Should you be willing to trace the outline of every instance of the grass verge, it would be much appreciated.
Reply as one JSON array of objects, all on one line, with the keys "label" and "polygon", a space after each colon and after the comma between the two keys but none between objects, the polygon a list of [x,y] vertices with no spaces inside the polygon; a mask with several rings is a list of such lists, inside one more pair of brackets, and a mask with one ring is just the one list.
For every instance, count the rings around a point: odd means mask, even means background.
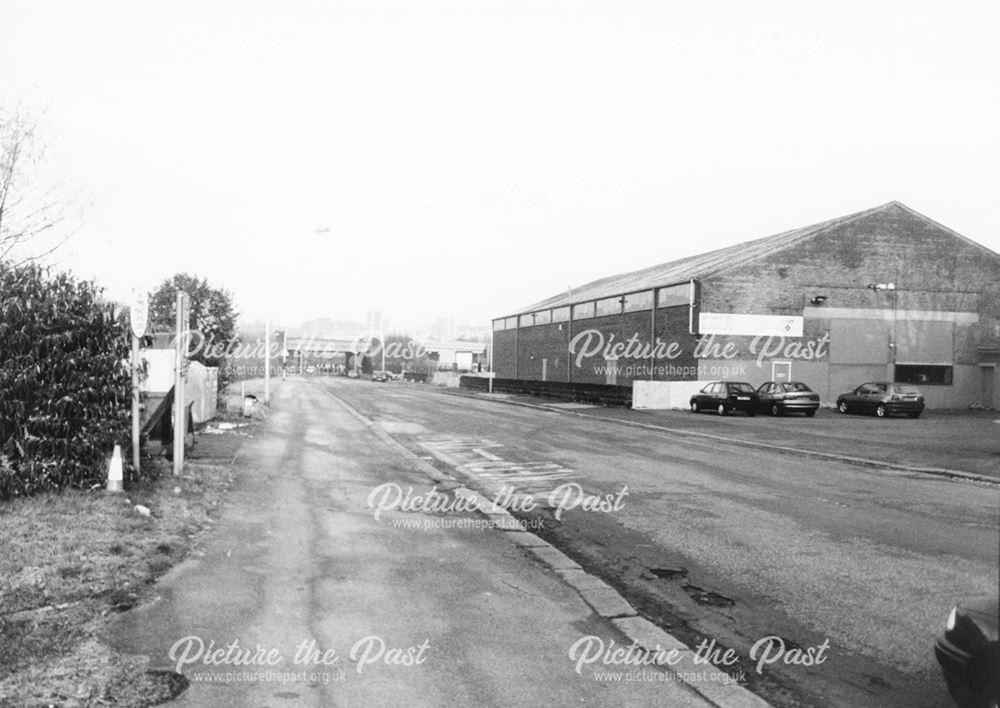
[{"label": "grass verge", "polygon": [[[233,480],[233,469],[229,465],[189,463],[183,476],[173,477],[165,460],[154,460],[143,463],[159,467],[160,477],[119,494],[74,491],[17,499],[0,506],[0,706],[58,705],[63,706],[147,706],[166,701],[183,688],[181,676],[148,672],[145,659],[116,653],[96,638],[111,614],[124,611],[150,597],[156,580],[196,547],[200,533],[212,525],[212,513]],[[136,509],[136,504],[148,508],[148,516]]]}]

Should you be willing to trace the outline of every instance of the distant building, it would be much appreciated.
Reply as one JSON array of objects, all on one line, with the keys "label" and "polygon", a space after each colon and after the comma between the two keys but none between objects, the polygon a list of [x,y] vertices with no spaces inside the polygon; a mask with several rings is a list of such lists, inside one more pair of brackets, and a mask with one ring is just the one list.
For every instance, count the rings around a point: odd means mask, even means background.
[{"label": "distant building", "polygon": [[876,208],[765,238],[589,283],[494,320],[494,363],[498,378],[628,385],[635,381],[745,380],[757,385],[768,380],[803,380],[831,404],[837,395],[867,381],[884,380],[915,383],[932,407],[1000,406],[1000,256],[896,201]]},{"label": "distant building", "polygon": [[366,311],[366,325],[368,331],[379,332],[385,332],[386,328],[381,311]]},{"label": "distant building", "polygon": [[429,329],[428,335],[428,339],[442,341],[454,340],[456,338],[454,318],[448,317],[439,317],[434,320]]}]

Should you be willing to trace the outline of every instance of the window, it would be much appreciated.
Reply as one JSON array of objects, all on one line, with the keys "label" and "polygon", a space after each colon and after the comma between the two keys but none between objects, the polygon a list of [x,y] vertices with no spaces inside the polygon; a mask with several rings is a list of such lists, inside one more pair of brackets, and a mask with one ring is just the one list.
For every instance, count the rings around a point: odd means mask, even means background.
[{"label": "window", "polygon": [[614,297],[596,301],[596,316],[604,316],[620,314],[622,305],[621,301],[622,297]]},{"label": "window", "polygon": [[595,302],[589,302],[587,303],[578,304],[573,306],[573,319],[575,320],[595,317]]},{"label": "window", "polygon": [[566,307],[555,308],[552,312],[552,322],[558,322],[569,321],[570,309],[568,306]]},{"label": "window", "polygon": [[625,312],[648,310],[652,309],[653,303],[653,291],[646,291],[644,292],[630,294],[625,296],[624,309]]},{"label": "window", "polygon": [[519,316],[519,327],[531,327],[534,323],[534,314],[527,314]]},{"label": "window", "polygon": [[494,331],[501,331],[505,329],[505,320],[499,319],[493,321],[493,327]]},{"label": "window", "polygon": [[537,325],[549,324],[551,321],[551,310],[546,310],[535,313],[534,319],[534,323]]},{"label": "window", "polygon": [[517,317],[510,317],[506,319],[504,329],[515,329],[517,326]]},{"label": "window", "polygon": [[684,283],[682,284],[660,288],[658,291],[658,307],[671,307],[685,305],[689,305],[691,301],[691,283]]},{"label": "window", "polygon": [[953,367],[949,365],[896,364],[895,369],[895,383],[902,383],[930,385],[953,385]]}]

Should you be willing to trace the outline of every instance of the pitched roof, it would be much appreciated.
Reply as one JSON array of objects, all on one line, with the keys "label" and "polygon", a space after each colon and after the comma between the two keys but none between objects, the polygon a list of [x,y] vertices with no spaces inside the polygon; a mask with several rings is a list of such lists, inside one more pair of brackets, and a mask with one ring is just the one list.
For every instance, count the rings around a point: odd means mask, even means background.
[{"label": "pitched roof", "polygon": [[520,314],[623,294],[703,278],[768,256],[804,241],[833,231],[848,223],[883,212],[903,211],[926,221],[956,237],[996,257],[992,251],[931,220],[897,201],[893,201],[870,209],[782,233],[634,271],[600,279],[558,294],[513,313]]}]

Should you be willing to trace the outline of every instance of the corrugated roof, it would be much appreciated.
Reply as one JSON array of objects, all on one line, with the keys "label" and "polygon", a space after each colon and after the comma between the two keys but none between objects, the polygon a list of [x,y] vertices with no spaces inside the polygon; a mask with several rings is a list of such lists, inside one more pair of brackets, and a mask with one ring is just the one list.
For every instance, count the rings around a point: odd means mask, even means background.
[{"label": "corrugated roof", "polygon": [[[560,293],[511,314],[516,315],[654,288],[706,277],[767,256],[840,227],[849,222],[892,209],[902,210],[940,226],[896,200],[874,208],[763,238],[635,271],[603,278]],[[950,233],[978,247],[984,247],[945,228]]]}]

